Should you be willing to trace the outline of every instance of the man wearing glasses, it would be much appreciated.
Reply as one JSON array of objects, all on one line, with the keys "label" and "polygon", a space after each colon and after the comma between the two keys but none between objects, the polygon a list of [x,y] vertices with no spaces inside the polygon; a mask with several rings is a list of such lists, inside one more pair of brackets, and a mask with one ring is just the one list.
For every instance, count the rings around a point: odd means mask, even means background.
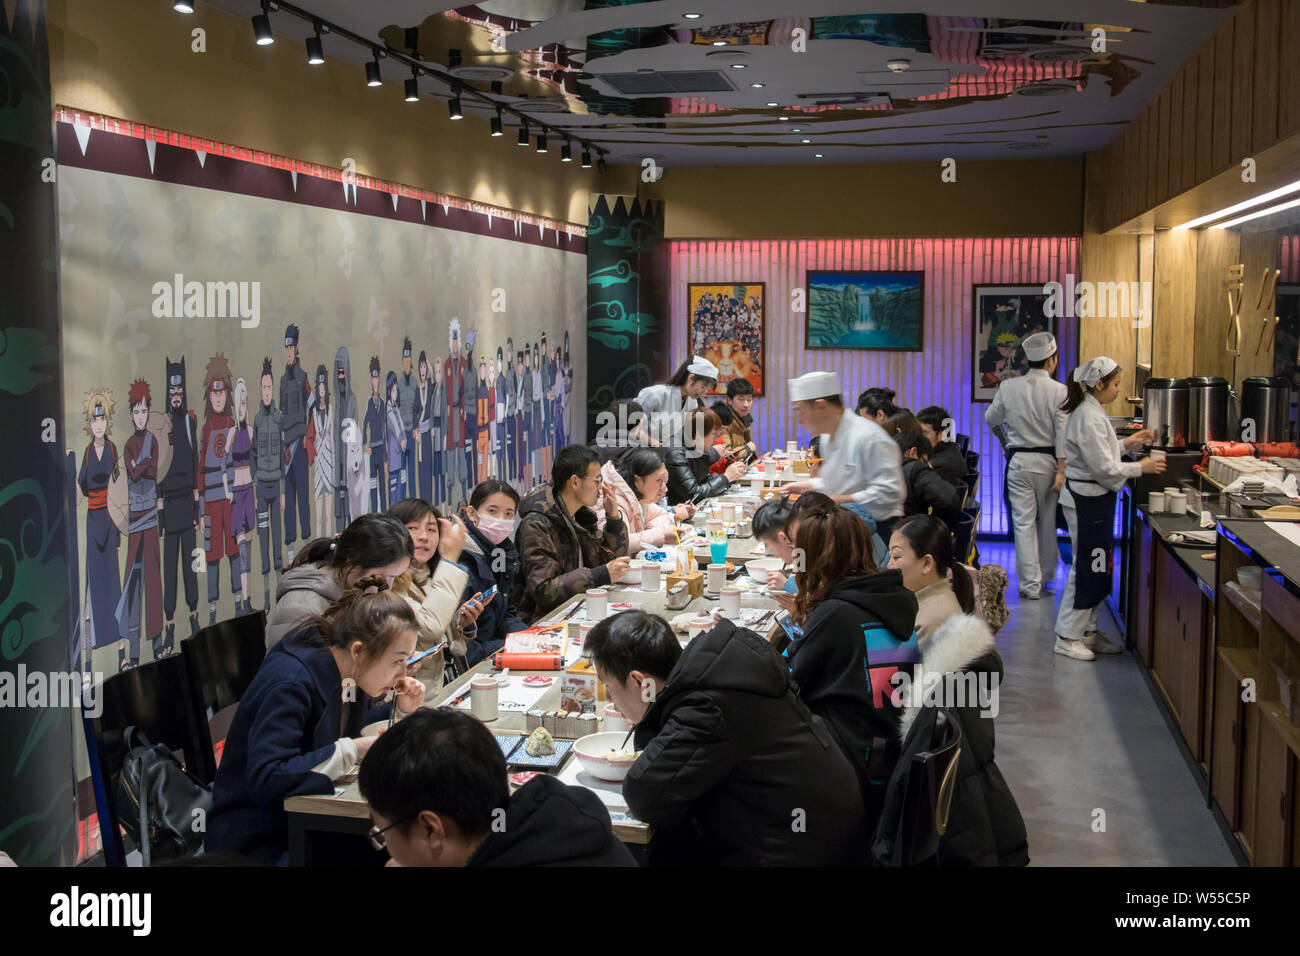
[{"label": "man wearing glasses", "polygon": [[530,624],[573,596],[591,588],[605,586],[617,581],[629,567],[627,528],[611,492],[605,494],[607,519],[603,531],[599,529],[595,507],[602,496],[601,466],[595,451],[584,445],[569,445],[562,449],[554,462],[552,486],[538,486],[520,505],[521,519],[516,538],[526,587],[519,607],[520,615]]}]

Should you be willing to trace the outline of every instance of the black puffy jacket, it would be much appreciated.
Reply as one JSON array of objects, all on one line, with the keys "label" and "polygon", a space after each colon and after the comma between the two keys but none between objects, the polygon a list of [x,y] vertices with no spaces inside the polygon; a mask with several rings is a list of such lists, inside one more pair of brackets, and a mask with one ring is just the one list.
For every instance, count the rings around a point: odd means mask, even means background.
[{"label": "black puffy jacket", "polygon": [[[937,683],[949,696],[933,698],[957,714],[963,735],[947,829],[939,843],[939,866],[1024,866],[1029,862],[1025,824],[1013,795],[995,762],[995,745],[993,696],[1005,673],[991,630],[975,616],[955,615],[939,626],[921,646],[922,689],[932,679],[925,675],[960,675],[962,681]],[[909,703],[900,722],[900,741],[904,738],[920,712],[920,703]]]},{"label": "black puffy jacket", "polygon": [[635,744],[641,752],[622,788],[631,813],[657,829],[649,847],[649,861],[656,865],[853,865],[865,862],[865,817],[855,773],[827,730],[799,698],[780,655],[757,634],[724,621],[688,645],[636,729]]},{"label": "black puffy jacket", "polygon": [[668,451],[665,461],[668,472],[668,502],[673,505],[723,494],[729,489],[731,483],[724,474],[710,474],[709,469],[718,459],[717,453],[710,449],[703,454],[692,449],[674,448]]},{"label": "black puffy jacket", "polygon": [[634,867],[636,863],[628,850],[612,833],[608,810],[594,793],[582,787],[565,785],[547,774],[531,780],[509,798],[502,829],[492,831],[466,863],[471,867],[591,866]]}]

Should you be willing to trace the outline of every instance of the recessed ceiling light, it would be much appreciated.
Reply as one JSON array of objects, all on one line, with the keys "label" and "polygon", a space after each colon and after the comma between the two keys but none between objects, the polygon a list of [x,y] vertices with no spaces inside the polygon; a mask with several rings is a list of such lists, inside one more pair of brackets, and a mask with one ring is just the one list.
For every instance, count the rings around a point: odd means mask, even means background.
[{"label": "recessed ceiling light", "polygon": [[683,14],[685,19],[699,19],[702,15],[699,13],[692,12]]},{"label": "recessed ceiling light", "polygon": [[786,116],[781,116],[777,119],[784,122],[789,121],[790,117]]},{"label": "recessed ceiling light", "polygon": [[742,69],[746,68],[747,64],[741,63],[734,63],[730,65],[734,69]]},{"label": "recessed ceiling light", "polygon": [[823,158],[824,154],[820,153],[816,153],[814,158]]},{"label": "recessed ceiling light", "polygon": [[177,0],[173,4],[173,9],[177,12],[188,14],[193,13],[193,3],[186,0]]},{"label": "recessed ceiling light", "polygon": [[766,106],[771,107],[775,107],[779,106],[779,103],[775,101],[766,102]]},{"label": "recessed ceiling light", "polygon": [[765,84],[760,82],[754,82],[756,83],[751,83],[751,87],[757,89],[764,88]]},{"label": "recessed ceiling light", "polygon": [[727,41],[723,40],[716,40],[711,43],[712,46],[726,46],[728,45]]},{"label": "recessed ceiling light", "polygon": [[808,138],[803,138],[805,139],[801,139],[801,143],[806,144],[808,144],[812,141]]}]

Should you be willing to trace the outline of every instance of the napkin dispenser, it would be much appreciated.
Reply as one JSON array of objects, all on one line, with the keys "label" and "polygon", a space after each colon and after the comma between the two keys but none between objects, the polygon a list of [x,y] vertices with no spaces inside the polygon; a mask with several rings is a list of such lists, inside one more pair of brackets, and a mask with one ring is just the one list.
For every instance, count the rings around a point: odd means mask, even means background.
[{"label": "napkin dispenser", "polygon": [[806,459],[800,458],[790,459],[790,466],[794,474],[799,475],[805,475],[809,474],[809,468],[810,462]]},{"label": "napkin dispenser", "polygon": [[705,578],[704,573],[698,570],[693,570],[686,574],[678,572],[667,575],[666,580],[666,587],[670,593],[678,584],[685,584],[691,599],[700,598],[703,594]]}]

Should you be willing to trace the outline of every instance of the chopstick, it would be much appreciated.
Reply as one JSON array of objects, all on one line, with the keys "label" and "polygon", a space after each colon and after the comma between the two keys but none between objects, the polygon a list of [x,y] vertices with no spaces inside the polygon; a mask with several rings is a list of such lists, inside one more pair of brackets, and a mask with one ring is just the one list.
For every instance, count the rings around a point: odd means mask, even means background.
[{"label": "chopstick", "polygon": [[396,719],[397,709],[397,698],[403,692],[395,686],[393,692],[392,704],[388,724],[388,729],[392,728]]}]

